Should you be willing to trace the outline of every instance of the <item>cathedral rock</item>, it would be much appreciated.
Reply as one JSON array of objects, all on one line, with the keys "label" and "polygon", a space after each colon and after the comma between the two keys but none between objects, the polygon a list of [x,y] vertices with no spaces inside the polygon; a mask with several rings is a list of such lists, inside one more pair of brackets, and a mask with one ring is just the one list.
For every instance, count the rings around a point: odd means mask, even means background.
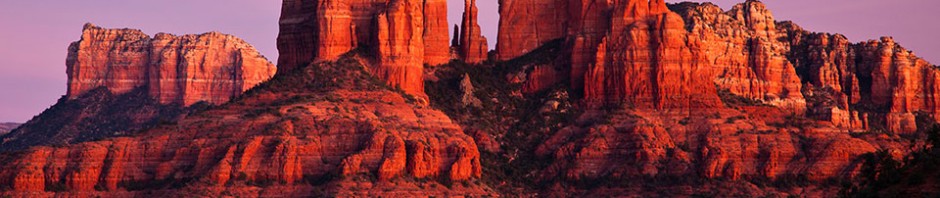
[{"label": "cathedral rock", "polygon": [[[499,10],[480,10],[474,0],[463,0],[465,10],[449,44],[446,0],[283,0],[277,44],[280,54],[276,69],[242,40],[218,33],[178,36],[160,33],[152,38],[137,30],[100,28],[87,24],[81,41],[72,44],[68,57],[69,92],[58,104],[7,135],[0,136],[0,152],[0,171],[0,196],[189,196],[438,197],[527,197],[605,197],[613,195],[652,197],[728,196],[733,197],[830,197],[855,193],[879,178],[892,178],[912,160],[936,159],[936,139],[931,134],[940,117],[940,70],[888,37],[856,43],[839,34],[812,32],[788,21],[778,21],[761,1],[749,0],[725,10],[711,3],[667,3],[663,0],[499,0]],[[499,12],[500,18],[495,52],[490,56],[477,16]],[[920,165],[927,178],[940,174],[933,165]],[[920,185],[936,186],[936,180],[926,179]]]},{"label": "cathedral rock", "polygon": [[[451,54],[447,19],[447,2],[443,0],[429,0],[425,1],[411,0],[361,0],[339,1],[285,0],[283,5],[280,23],[281,31],[277,41],[280,54],[278,63],[280,71],[285,72],[300,66],[305,66],[311,62],[336,60],[342,55],[355,49],[360,49],[374,55],[375,60],[370,60],[370,70],[378,77],[393,86],[415,95],[424,95],[424,65],[434,66],[448,62],[456,56]],[[485,53],[485,40],[480,46],[479,31],[473,15],[463,26],[476,28],[475,36],[466,44],[467,50],[458,51],[470,53],[469,48],[476,47],[473,58],[479,60]],[[468,1],[466,5],[470,8],[476,8],[472,1]],[[475,28],[463,28],[467,31],[471,31]]]}]

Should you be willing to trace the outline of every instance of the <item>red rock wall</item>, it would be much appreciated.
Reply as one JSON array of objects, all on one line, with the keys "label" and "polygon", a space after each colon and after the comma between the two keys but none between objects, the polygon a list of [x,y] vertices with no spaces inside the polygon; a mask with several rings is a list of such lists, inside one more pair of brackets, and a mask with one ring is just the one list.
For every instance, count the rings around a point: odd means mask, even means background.
[{"label": "red rock wall", "polygon": [[497,55],[497,60],[506,61],[521,56],[537,48],[546,42],[556,39],[563,38],[566,34],[566,28],[568,20],[567,6],[568,6],[567,0],[499,0],[500,9],[499,11],[500,17],[498,39],[496,47]]},{"label": "red rock wall", "polygon": [[871,78],[870,97],[870,102],[875,105],[887,105],[891,111],[887,116],[887,128],[893,131],[904,133],[915,132],[916,128],[914,112],[923,111],[936,120],[940,120],[939,93],[940,87],[937,83],[940,78],[940,70],[899,45],[891,38],[886,37],[878,41],[870,41],[859,44],[857,54],[862,61],[856,63],[861,71],[862,75]]},{"label": "red rock wall", "polygon": [[478,10],[476,6],[476,0],[465,0],[465,7],[466,9],[463,15],[458,47],[457,45],[458,55],[465,63],[481,63],[487,59],[489,48],[486,38],[482,36],[482,32],[478,23],[477,18]]},{"label": "red rock wall", "polygon": [[450,24],[447,19],[447,0],[424,0],[424,28],[425,58],[425,63],[431,66],[439,65],[447,63],[454,58],[450,49]]},{"label": "red rock wall", "polygon": [[[936,117],[937,69],[901,47],[889,38],[852,45],[844,36],[808,32],[789,22],[778,22],[760,1],[748,1],[725,12],[715,5],[690,3],[672,5],[670,11],[661,6],[661,1],[620,1],[610,4],[596,3],[569,7],[580,16],[589,16],[593,13],[611,13],[610,20],[570,17],[567,40],[572,62],[570,73],[574,85],[582,75],[585,102],[596,107],[600,104],[621,103],[628,104],[625,115],[609,113],[604,119],[612,123],[585,127],[570,127],[560,130],[538,148],[537,155],[554,157],[555,162],[543,172],[547,179],[563,177],[572,181],[610,177],[681,175],[701,175],[708,178],[744,179],[756,177],[777,178],[788,175],[802,175],[814,181],[854,176],[860,170],[858,160],[864,154],[883,149],[903,153],[905,143],[886,140],[881,137],[854,137],[847,132],[865,131],[879,125],[893,132],[908,133],[916,131],[915,112],[925,112]],[[717,89],[727,90],[733,95],[758,100],[773,107],[751,107],[729,111],[718,98]],[[810,113],[816,120],[796,126],[779,126],[794,121],[783,118],[793,114]],[[528,78],[527,86],[551,84],[559,80],[548,78]],[[527,21],[526,16],[504,19],[504,21]],[[530,70],[529,75],[546,76],[542,70]],[[583,11],[606,7],[608,11]],[[589,111],[581,119],[592,116]]]},{"label": "red rock wall", "polygon": [[[142,188],[151,190],[160,189],[160,181],[173,181],[200,189],[210,189],[234,182],[267,183],[284,186],[302,186],[307,184],[304,178],[322,178],[335,173],[345,177],[354,177],[363,174],[374,174],[382,181],[404,176],[419,178],[448,178],[454,181],[464,181],[481,176],[480,154],[472,138],[468,136],[442,112],[408,104],[400,94],[388,91],[361,92],[349,91],[299,95],[309,97],[325,94],[340,98],[334,102],[323,100],[314,104],[275,106],[268,105],[272,98],[289,98],[298,95],[262,95],[247,99],[246,104],[230,106],[181,120],[176,126],[155,128],[136,136],[82,143],[58,148],[38,147],[29,150],[0,167],[0,186],[9,186],[12,192],[27,193],[43,192],[50,189],[59,189],[68,192],[118,192]],[[275,119],[269,114],[253,117],[246,113],[272,107],[285,119]],[[236,118],[236,120],[219,120],[219,117]],[[366,101],[358,103],[344,102],[347,100]],[[360,108],[362,111],[345,111],[353,108]]]},{"label": "red rock wall", "polygon": [[714,85],[708,77],[711,69],[704,61],[706,53],[699,50],[700,42],[686,32],[681,17],[667,9],[664,1],[628,1],[613,5],[611,24],[609,32],[598,48],[598,55],[594,65],[588,67],[588,73],[584,79],[585,101],[592,105],[628,103],[638,108],[696,108],[711,107],[720,105]]},{"label": "red rock wall", "polygon": [[[500,40],[497,46],[498,58],[504,60],[517,57],[539,46],[549,40],[565,38],[570,54],[571,65],[568,71],[572,86],[577,89],[583,88],[589,103],[595,104],[629,102],[651,107],[704,107],[717,105],[714,84],[720,89],[727,89],[737,95],[760,100],[799,112],[805,108],[799,77],[786,58],[787,46],[779,43],[772,15],[758,2],[743,4],[725,14],[719,7],[700,7],[682,15],[673,14],[662,0],[608,2],[570,0],[572,1],[502,1]],[[558,79],[534,84],[548,84]],[[725,30],[734,32],[725,35]]]},{"label": "red rock wall", "polygon": [[789,44],[781,41],[787,34],[777,32],[775,21],[769,10],[761,3],[757,1],[749,1],[735,6],[729,11],[725,12],[715,5],[707,4],[679,9],[680,15],[684,17],[688,29],[693,36],[701,39],[702,47],[709,55],[701,62],[710,63],[712,78],[719,88],[728,90],[733,94],[763,101],[769,104],[790,109],[795,112],[800,113],[805,109],[806,104],[801,92],[801,82],[793,64],[786,57],[789,50]]},{"label": "red rock wall", "polygon": [[939,78],[937,68],[901,46],[889,37],[858,43],[850,43],[845,36],[837,34],[811,33],[790,23],[782,23],[790,27],[780,28],[788,32],[792,44],[791,57],[797,57],[793,62],[805,72],[804,80],[808,81],[812,86],[831,90],[829,94],[833,95],[834,104],[832,106],[849,112],[830,116],[845,120],[856,120],[854,114],[859,114],[860,123],[853,121],[853,126],[868,126],[872,121],[862,117],[869,117],[864,113],[859,113],[855,106],[865,106],[886,110],[871,113],[884,114],[884,118],[875,119],[879,125],[892,132],[905,133],[916,132],[916,112],[923,112],[935,119],[938,119],[937,94],[939,88],[936,83]]},{"label": "red rock wall", "polygon": [[250,45],[234,36],[217,33],[177,36],[161,33],[152,39],[138,30],[122,29],[105,29],[89,24],[84,29],[82,39],[72,44],[67,62],[69,78],[68,98],[73,99],[90,90],[99,87],[105,87],[115,94],[121,94],[142,86],[148,86],[150,96],[165,104],[175,103],[187,106],[203,100],[216,105],[223,103],[273,76],[277,69],[263,57]]},{"label": "red rock wall", "polygon": [[279,53],[279,57],[277,63],[279,72],[286,72],[298,67],[307,65],[314,59],[318,49],[310,46],[317,46],[318,41],[319,31],[315,18],[317,11],[317,4],[312,0],[284,0],[282,3],[279,25],[279,34],[277,40],[277,45]]},{"label": "red rock wall", "polygon": [[[661,1],[627,1],[615,2],[579,1],[501,1],[501,26],[497,50],[500,61],[515,58],[553,39],[564,38],[571,56],[570,68],[566,68],[573,88],[584,88],[586,102],[590,104],[620,103],[624,102],[637,104],[641,107],[679,108],[716,106],[715,89],[728,90],[731,94],[756,100],[800,114],[808,109],[801,82],[807,81],[816,87],[832,87],[836,103],[834,107],[850,113],[836,115],[836,120],[854,120],[858,111],[848,106],[864,103],[888,108],[886,128],[906,133],[914,130],[914,112],[923,111],[937,115],[933,93],[934,70],[930,64],[908,52],[889,39],[853,45],[840,36],[813,35],[788,22],[777,23],[769,10],[760,1],[747,1],[725,12],[715,5],[690,3],[674,5],[670,12]],[[532,78],[525,83],[548,87],[563,80],[547,78]],[[865,126],[868,120],[851,121],[853,128]],[[833,115],[821,115],[829,120]]]},{"label": "red rock wall", "polygon": [[423,36],[423,26],[424,16],[421,12],[423,6],[420,2],[409,0],[393,0],[389,5],[386,12],[378,14],[377,23],[378,58],[380,63],[373,67],[373,74],[387,82],[391,86],[400,88],[410,94],[423,95],[424,91],[423,65],[425,52]]},{"label": "red rock wall", "polygon": [[151,40],[149,36],[138,30],[124,29],[103,29],[90,24],[86,24],[80,41],[71,44],[67,60],[68,88],[67,97],[73,100],[86,92],[102,86],[107,87],[114,93],[119,94],[128,92],[137,87],[146,85],[148,80],[148,72],[150,62]]},{"label": "red rock wall", "polygon": [[281,31],[278,39],[280,54],[279,61],[280,71],[286,71],[320,60],[331,61],[348,52],[359,47],[368,47],[369,51],[376,53],[377,60],[372,69],[377,77],[387,81],[389,85],[401,88],[410,94],[423,95],[423,66],[443,64],[451,60],[449,28],[447,21],[446,1],[440,0],[421,1],[415,0],[361,0],[339,1],[285,0],[281,18]]},{"label": "red rock wall", "polygon": [[611,24],[611,16],[608,16],[612,9],[610,2],[604,1],[572,1],[569,8],[573,18],[572,25],[574,28],[570,34],[573,44],[571,44],[571,67],[570,71],[571,87],[576,88],[583,88],[585,75],[588,66],[596,62],[598,53],[598,47],[607,34]]},{"label": "red rock wall", "polygon": [[178,103],[188,105],[201,101],[206,101],[212,104],[221,104],[249,89],[265,81],[273,76],[277,69],[264,58],[249,44],[234,36],[217,33],[206,33],[208,34],[176,36],[167,34],[158,34],[152,42],[153,50],[151,54],[150,81],[150,94],[162,103]]}]

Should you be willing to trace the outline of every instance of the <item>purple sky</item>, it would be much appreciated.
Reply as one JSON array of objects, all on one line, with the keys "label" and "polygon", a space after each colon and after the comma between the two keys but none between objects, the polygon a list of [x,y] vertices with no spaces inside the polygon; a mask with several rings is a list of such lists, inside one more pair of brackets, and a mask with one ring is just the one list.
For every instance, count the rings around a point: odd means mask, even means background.
[{"label": "purple sky", "polygon": [[[82,25],[87,22],[110,28],[128,27],[142,30],[151,35],[160,32],[179,34],[199,33],[215,31],[236,35],[251,43],[272,61],[276,61],[277,55],[275,41],[281,0],[172,0],[150,1],[99,0],[66,1],[58,0],[0,0],[0,60],[0,122],[8,121],[23,122],[50,106],[66,91],[65,59],[69,43],[79,39]],[[935,63],[940,63],[940,40],[934,38],[940,30],[940,24],[935,20],[940,19],[940,1],[932,0],[766,0],[778,20],[791,20],[812,31],[845,33],[853,42],[877,38],[883,35],[891,35],[903,45]],[[497,0],[479,0],[479,20],[490,45],[495,46],[498,21]],[[463,7],[463,0],[449,0],[450,24],[458,23]],[[726,9],[745,0],[717,0],[713,2]]]}]

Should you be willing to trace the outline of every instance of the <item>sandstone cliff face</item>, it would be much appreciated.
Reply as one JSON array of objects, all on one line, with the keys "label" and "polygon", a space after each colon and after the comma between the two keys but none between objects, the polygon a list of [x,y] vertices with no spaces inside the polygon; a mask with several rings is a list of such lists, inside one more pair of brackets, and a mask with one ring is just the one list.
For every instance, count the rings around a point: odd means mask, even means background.
[{"label": "sandstone cliff face", "polygon": [[[577,89],[584,89],[587,102],[593,104],[618,103],[636,103],[642,107],[669,108],[697,108],[717,106],[716,89],[729,90],[734,94],[763,101],[800,112],[805,108],[805,101],[800,93],[801,84],[792,64],[787,60],[788,44],[778,40],[787,34],[777,34],[773,17],[759,1],[742,4],[725,13],[719,8],[703,6],[673,14],[663,1],[649,1],[600,2],[596,1],[503,1],[504,10],[501,27],[501,39],[497,50],[502,60],[518,57],[549,40],[565,38],[570,57],[570,66],[565,72],[569,73],[571,86]],[[536,19],[554,18],[557,23],[538,23]],[[547,82],[530,82],[534,84],[547,84],[561,81],[546,78]],[[545,16],[531,13],[547,13]],[[684,79],[679,81],[668,79]]]},{"label": "sandstone cliff face", "polygon": [[278,63],[280,71],[284,72],[317,61],[331,61],[350,51],[360,47],[376,56],[374,62],[370,66],[375,75],[384,80],[391,86],[400,88],[410,94],[423,96],[423,68],[425,64],[433,66],[445,63],[451,60],[454,56],[450,53],[446,6],[447,1],[439,0],[420,1],[416,0],[360,0],[338,1],[287,0],[283,4],[280,23],[281,31],[278,40],[280,55]]},{"label": "sandstone cliff face", "polygon": [[568,15],[565,11],[568,3],[564,0],[499,0],[500,9],[499,11],[500,17],[498,39],[496,48],[497,54],[497,60],[506,61],[523,55],[537,48],[546,42],[564,37],[566,32],[564,28],[567,22]]},{"label": "sandstone cliff face", "polygon": [[233,36],[217,33],[178,36],[161,33],[152,38],[138,30],[126,29],[107,29],[88,24],[84,28],[81,40],[71,44],[67,60],[68,92],[64,98],[17,130],[1,137],[0,150],[14,151],[36,146],[58,146],[122,135],[131,135],[142,129],[164,122],[170,121],[187,112],[191,105],[201,102],[217,105],[224,103],[272,77],[277,69],[255,50],[252,46]]},{"label": "sandstone cliff face", "polygon": [[[842,123],[848,128],[868,129],[868,112],[859,111],[858,105],[888,109],[884,118],[875,124],[897,132],[914,132],[914,112],[923,111],[936,118],[932,97],[933,66],[899,46],[890,39],[853,44],[840,37],[810,33],[789,22],[779,23],[760,1],[748,1],[725,11],[712,4],[683,3],[671,6],[672,11],[659,1],[600,2],[596,1],[510,1],[501,1],[501,30],[497,51],[500,61],[516,58],[551,40],[562,39],[570,55],[561,70],[532,69],[525,84],[527,93],[533,93],[565,80],[557,72],[566,73],[573,89],[584,91],[585,102],[591,106],[628,103],[634,106],[671,109],[707,108],[721,105],[715,93],[724,92],[786,109],[795,114],[808,113],[819,118]],[[805,90],[829,87],[832,92],[804,95],[803,81],[811,84]],[[825,98],[832,101],[825,104],[807,104],[807,97]],[[547,19],[556,23],[538,23]]]},{"label": "sandstone cliff face", "polygon": [[465,0],[465,6],[466,10],[464,11],[459,36],[459,42],[455,45],[458,55],[464,62],[474,64],[484,62],[487,58],[488,50],[488,46],[486,38],[482,36],[482,33],[480,27],[477,22],[477,18],[478,10],[476,6],[476,0]]},{"label": "sandstone cliff face", "polygon": [[[180,196],[193,196],[197,190],[212,195],[227,193],[244,196],[493,196],[487,185],[516,192],[538,191],[560,196],[603,196],[615,192],[647,193],[667,189],[666,195],[691,196],[701,192],[744,192],[741,196],[769,196],[772,191],[811,196],[831,196],[834,192],[818,182],[854,178],[863,168],[864,154],[884,150],[899,158],[916,148],[919,114],[938,119],[938,70],[889,38],[852,44],[844,36],[809,32],[789,22],[777,22],[762,3],[751,0],[725,11],[712,4],[683,3],[666,5],[663,0],[590,1],[586,0],[500,0],[500,32],[496,58],[503,61],[506,70],[484,67],[436,68],[438,73],[457,73],[458,80],[429,80],[439,103],[454,103],[445,109],[464,126],[457,125],[446,114],[422,104],[421,99],[410,99],[372,82],[373,76],[412,95],[424,96],[424,65],[445,62],[453,55],[439,51],[448,36],[441,34],[442,1],[380,0],[317,1],[284,0],[279,40],[281,73],[273,82],[231,104],[188,116],[175,123],[152,128],[133,136],[80,143],[56,148],[36,147],[20,154],[0,157],[9,161],[0,168],[0,186],[11,186],[10,194],[65,190],[73,194],[144,196],[155,191]],[[133,31],[102,31],[99,36],[114,41],[89,43],[87,49],[113,50],[83,61],[123,64],[117,68],[94,68],[117,71],[134,70],[159,60],[158,79],[152,74],[79,73],[75,75],[114,80],[75,82],[76,91],[103,86],[115,94],[144,86],[148,94],[155,88],[170,101],[187,101],[188,88],[162,82],[188,75],[194,61],[214,59],[231,48],[197,45],[221,41],[215,35],[138,37]],[[457,57],[471,64],[483,60],[487,51],[476,22],[475,0],[466,0],[467,11],[454,45]],[[216,98],[216,86],[226,90],[238,88],[186,82]],[[531,55],[549,43],[559,43],[546,58]],[[474,180],[506,175],[521,177],[481,184]],[[791,188],[775,186],[775,182],[805,184],[810,187]],[[142,55],[130,49],[140,45],[158,55]],[[150,59],[144,62],[114,61],[137,56]],[[463,184],[442,188],[433,186],[450,180]],[[610,183],[609,187],[584,189],[593,183]],[[498,84],[503,76],[520,87]],[[532,186],[514,188],[519,179]],[[668,187],[643,183],[665,181]],[[484,162],[494,167],[484,175]],[[567,82],[570,89],[555,89]],[[208,74],[229,73],[207,70]]]},{"label": "sandstone cliff face", "polygon": [[940,79],[940,70],[935,66],[918,57],[911,52],[901,47],[890,38],[883,38],[879,41],[870,41],[859,44],[857,55],[863,60],[856,64],[860,71],[859,79],[870,79],[871,87],[867,89],[863,86],[861,90],[867,90],[870,94],[869,99],[871,103],[877,106],[887,105],[890,110],[887,116],[887,128],[896,132],[911,133],[916,131],[915,119],[913,113],[920,111],[926,113],[935,120],[940,120],[938,113],[938,79]]},{"label": "sandstone cliff face", "polygon": [[138,30],[124,29],[105,29],[86,23],[80,41],[73,43],[69,48],[69,54],[67,59],[68,89],[67,96],[73,99],[88,91],[101,86],[108,87],[114,94],[126,93],[137,87],[147,85],[149,78],[148,73],[150,62],[151,40],[149,36]]},{"label": "sandstone cliff face", "polygon": [[594,105],[609,103],[627,103],[639,108],[698,108],[711,107],[720,105],[713,83],[707,78],[701,77],[710,73],[708,65],[701,60],[705,57],[705,52],[699,50],[699,42],[684,30],[682,20],[678,15],[669,11],[663,1],[626,1],[612,5],[611,28],[597,48],[596,61],[588,67],[584,79],[585,102]]},{"label": "sandstone cliff face", "polygon": [[[462,129],[441,112],[417,106],[399,94],[370,83],[368,74],[347,68],[362,66],[331,64],[309,66],[302,72],[280,76],[278,80],[245,97],[240,102],[187,117],[176,124],[157,127],[135,136],[82,143],[59,148],[41,147],[33,148],[4,165],[0,174],[0,185],[11,187],[13,193],[42,193],[56,188],[71,193],[88,193],[106,196],[120,195],[123,190],[131,190],[131,195],[162,190],[181,196],[194,195],[190,192],[168,185],[174,183],[200,189],[219,189],[231,192],[251,193],[252,184],[264,184],[273,191],[268,193],[318,196],[309,187],[315,181],[336,181],[373,174],[379,181],[397,181],[402,177],[436,180],[443,177],[453,181],[463,181],[481,177],[480,155],[472,138],[462,133]],[[375,195],[393,195],[400,191],[384,191],[376,186]],[[330,190],[334,194],[352,187],[340,186]],[[480,187],[459,194],[480,194]],[[456,190],[438,190],[443,196]],[[393,187],[389,189],[404,189],[408,186]],[[427,194],[438,192],[431,188]],[[344,61],[352,65],[356,61]]]},{"label": "sandstone cliff face", "polygon": [[708,4],[700,6],[685,7],[681,5],[677,6],[680,14],[684,17],[688,29],[693,36],[701,39],[702,46],[709,55],[701,61],[712,64],[711,77],[720,89],[728,90],[733,94],[763,101],[773,105],[790,109],[797,113],[801,113],[806,106],[805,101],[801,93],[801,81],[795,70],[793,65],[786,57],[789,48],[789,43],[783,42],[787,35],[783,33],[778,33],[773,15],[766,8],[763,4],[757,1],[749,1],[735,6],[726,13],[716,6]]},{"label": "sandstone cliff face", "polygon": [[[917,129],[915,113],[921,112],[937,121],[937,91],[938,69],[899,45],[891,37],[884,37],[879,40],[872,40],[860,43],[850,43],[844,36],[836,34],[811,33],[796,26],[788,29],[791,35],[794,48],[792,52],[799,69],[803,71],[805,78],[812,86],[829,89],[829,95],[834,104],[829,106],[844,110],[854,114],[865,114],[864,112],[883,114],[884,118],[876,119],[876,125],[897,133],[914,133]],[[844,117],[855,121],[854,115],[833,117]]]},{"label": "sandstone cliff face", "polygon": [[424,0],[424,4],[423,8],[425,14],[423,27],[425,27],[423,34],[423,38],[425,42],[425,63],[431,66],[441,65],[446,63],[453,59],[450,49],[450,38],[449,32],[450,24],[447,20],[447,0]]},{"label": "sandstone cliff face", "polygon": [[379,13],[377,19],[378,26],[377,30],[378,64],[372,68],[373,74],[387,82],[390,86],[397,87],[410,94],[423,95],[424,91],[423,65],[425,52],[423,34],[425,16],[421,13],[423,4],[419,2],[408,0],[392,0],[384,13]]},{"label": "sandstone cliff face", "polygon": [[114,94],[119,95],[143,86],[149,86],[148,93],[161,103],[168,104],[173,103],[187,106],[203,100],[213,104],[221,104],[262,82],[273,76],[277,69],[259,54],[252,46],[234,36],[217,33],[177,36],[161,33],[152,38],[138,30],[124,29],[105,29],[89,24],[84,27],[82,39],[71,45],[67,62],[69,78],[68,98],[74,99],[91,90],[100,87],[105,87]]},{"label": "sandstone cliff face", "polygon": [[[502,60],[517,58],[549,40],[562,39],[570,62],[560,64],[561,70],[529,69],[523,86],[527,93],[543,90],[567,78],[573,90],[583,91],[587,111],[576,122],[558,131],[537,149],[537,155],[555,160],[550,167],[543,170],[545,180],[569,182],[646,177],[698,175],[710,178],[744,179],[757,177],[773,179],[798,175],[817,181],[832,178],[850,178],[860,170],[858,159],[864,154],[882,149],[900,153],[910,152],[903,141],[893,141],[888,137],[898,133],[913,133],[918,130],[915,113],[922,112],[935,118],[936,68],[901,47],[889,38],[854,44],[842,36],[808,32],[789,22],[778,22],[760,1],[748,1],[725,11],[712,4],[686,3],[667,5],[662,0],[601,2],[593,1],[506,1],[502,2],[501,34],[497,52]],[[557,23],[535,24],[533,17],[557,19]],[[857,132],[881,129],[890,132],[882,136]],[[622,111],[592,111],[619,106]],[[558,75],[553,72],[564,72],[570,75]]]}]

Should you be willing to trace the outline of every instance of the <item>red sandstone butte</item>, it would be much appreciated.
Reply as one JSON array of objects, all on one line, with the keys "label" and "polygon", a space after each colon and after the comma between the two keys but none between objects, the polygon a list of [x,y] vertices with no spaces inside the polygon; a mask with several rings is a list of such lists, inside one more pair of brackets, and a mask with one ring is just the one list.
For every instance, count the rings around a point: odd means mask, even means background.
[{"label": "red sandstone butte", "polygon": [[236,37],[214,32],[197,35],[178,36],[161,33],[152,38],[138,30],[126,29],[105,29],[87,23],[83,31],[82,39],[70,45],[67,61],[67,71],[69,78],[68,98],[73,99],[92,89],[104,87],[116,94],[126,93],[138,87],[147,87],[150,96],[165,104],[174,103],[187,106],[203,100],[213,104],[221,104],[262,82],[272,77],[276,71],[275,66],[270,63],[249,44]]},{"label": "red sandstone butte", "polygon": [[[225,192],[243,195],[277,195],[314,196],[323,195],[310,190],[312,181],[320,180],[334,182],[328,188],[331,194],[369,196],[403,195],[410,193],[445,196],[490,194],[482,187],[452,188],[430,188],[415,192],[416,185],[425,185],[442,178],[456,182],[472,180],[481,177],[480,154],[473,139],[442,112],[409,102],[403,95],[370,83],[367,78],[356,78],[366,74],[340,67],[357,67],[362,65],[341,65],[330,63],[308,67],[302,72],[279,75],[280,79],[261,87],[253,94],[246,95],[238,102],[185,117],[175,124],[152,128],[130,137],[123,137],[78,143],[61,147],[34,147],[18,154],[0,168],[0,186],[10,186],[8,195],[52,195],[145,196],[150,192],[178,196],[191,196],[199,194],[189,189],[202,189],[213,194]],[[350,80],[327,87],[309,87],[304,83],[321,84],[335,83],[335,76]],[[356,177],[377,178],[371,182],[353,182],[357,187],[346,186]],[[163,188],[161,182],[185,184],[186,188]],[[426,179],[430,182],[410,182],[401,178]],[[374,185],[372,191],[362,191],[361,185]]]}]

